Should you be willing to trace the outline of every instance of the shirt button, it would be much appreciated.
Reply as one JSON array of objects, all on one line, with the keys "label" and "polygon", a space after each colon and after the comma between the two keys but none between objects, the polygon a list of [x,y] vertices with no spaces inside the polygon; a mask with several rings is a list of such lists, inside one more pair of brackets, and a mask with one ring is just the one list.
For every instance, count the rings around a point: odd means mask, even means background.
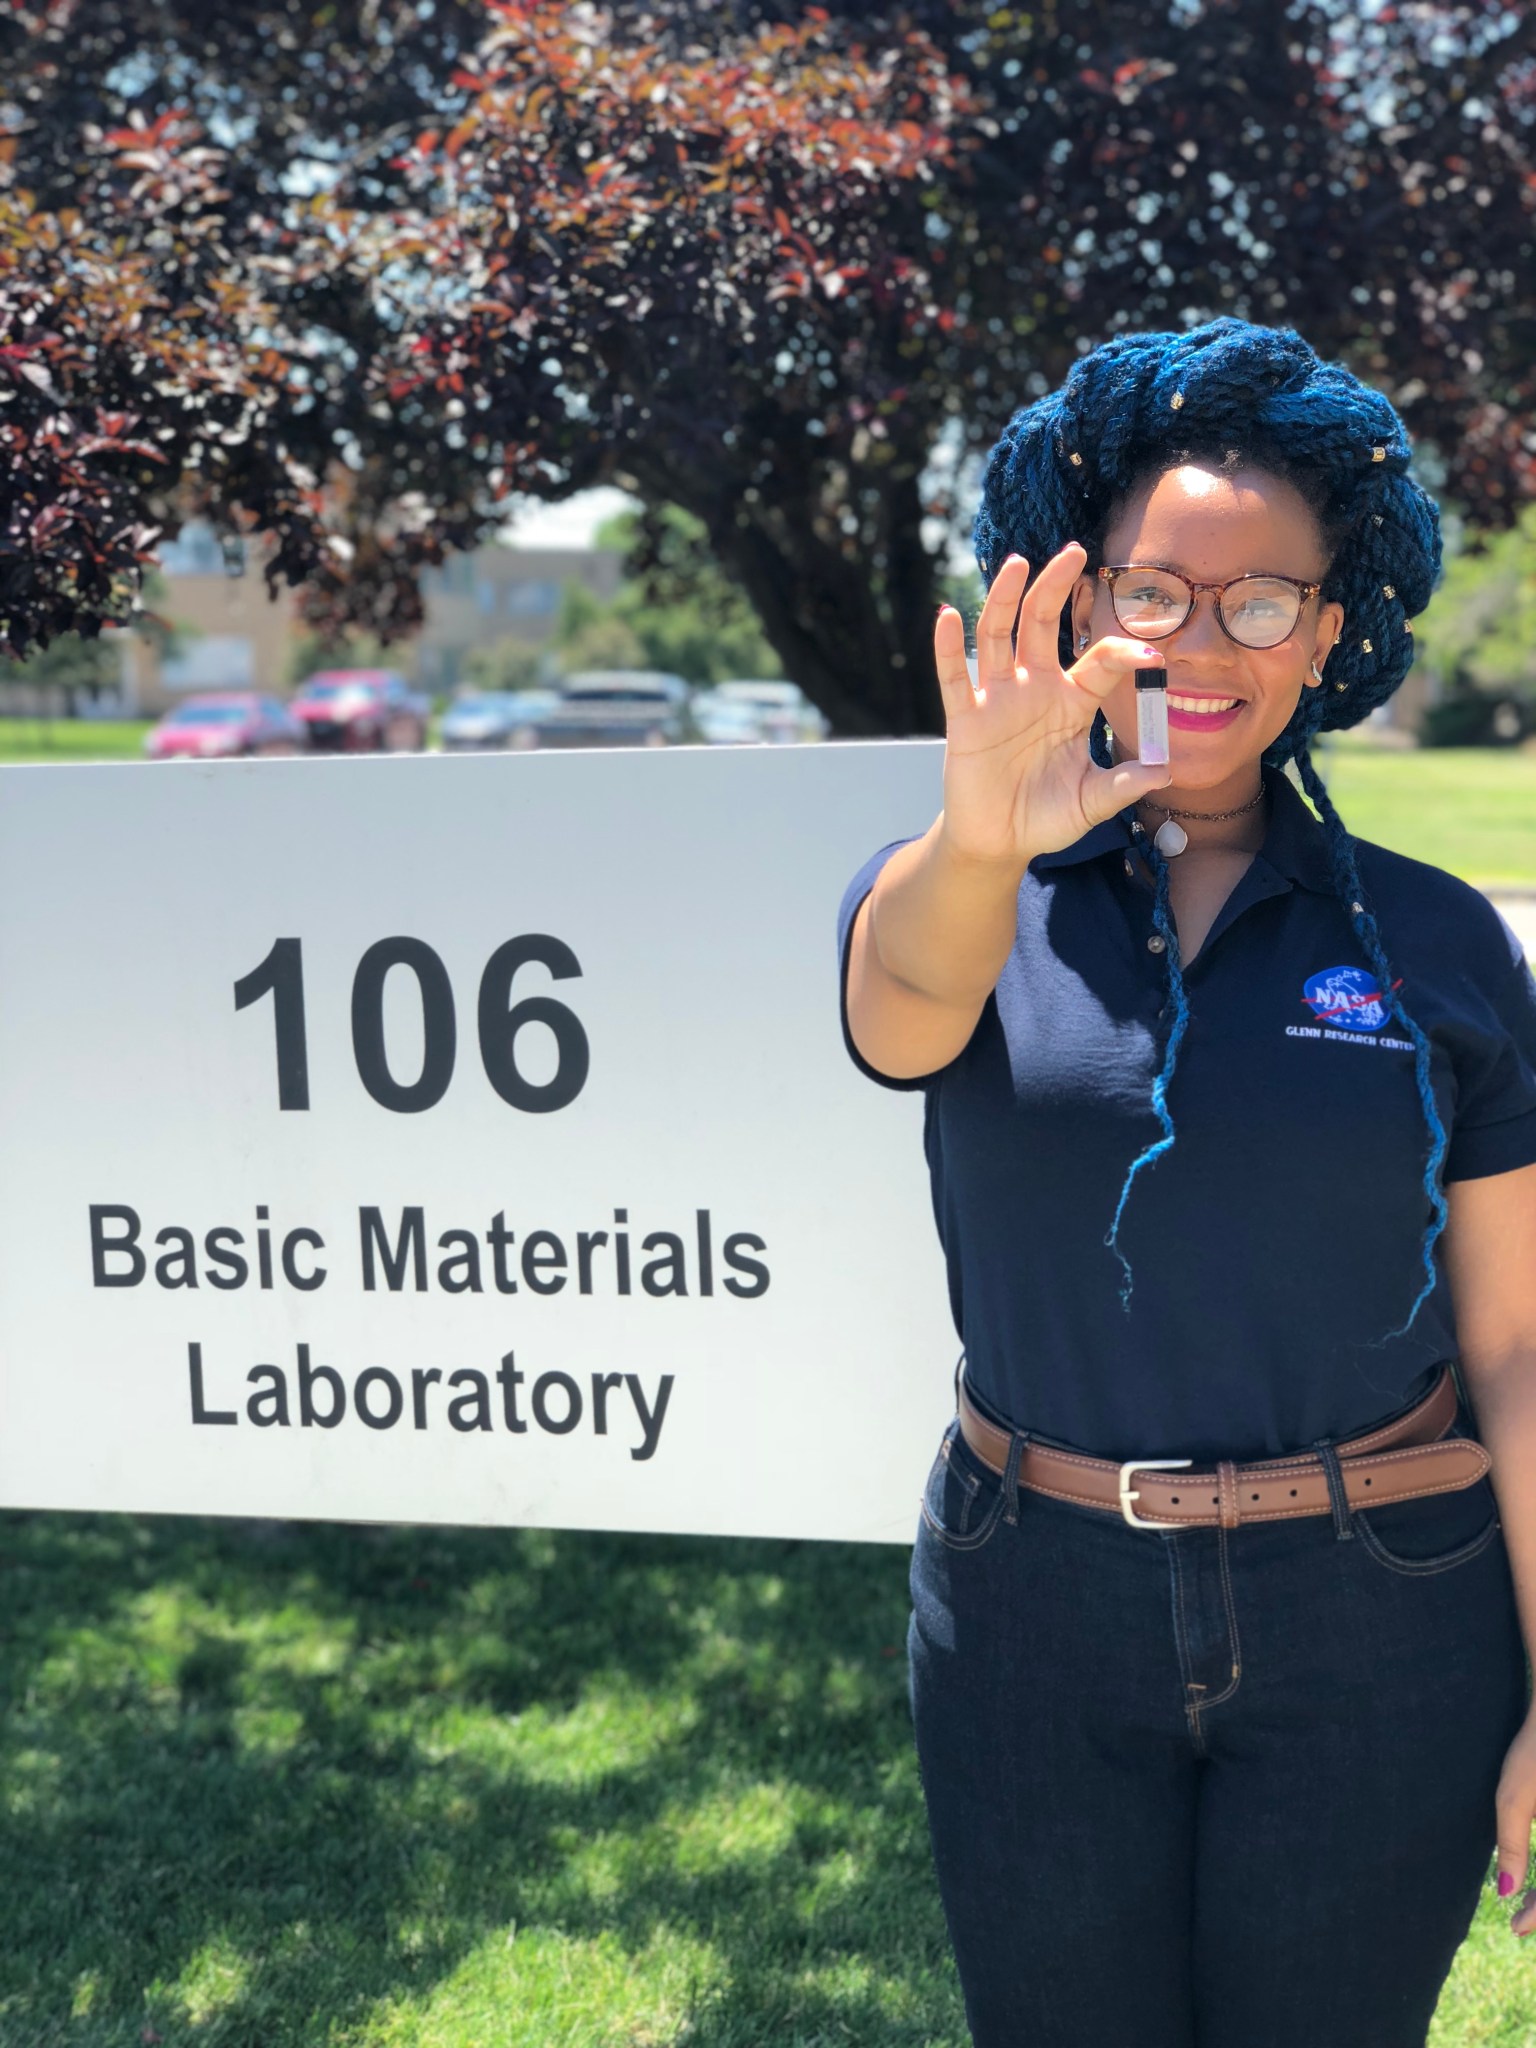
[{"label": "shirt button", "polygon": [[1147,938],[1147,949],[1155,954],[1160,954],[1165,950],[1166,942],[1161,934],[1155,932]]},{"label": "shirt button", "polygon": [[1130,857],[1124,858],[1124,871],[1127,877],[1134,878],[1134,865]]}]

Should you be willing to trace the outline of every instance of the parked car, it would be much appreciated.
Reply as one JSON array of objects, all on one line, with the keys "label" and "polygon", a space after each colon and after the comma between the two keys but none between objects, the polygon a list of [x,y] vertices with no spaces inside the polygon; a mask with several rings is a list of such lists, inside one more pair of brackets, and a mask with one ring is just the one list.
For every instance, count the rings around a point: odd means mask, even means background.
[{"label": "parked car", "polygon": [[227,692],[191,695],[166,712],[143,738],[143,752],[149,760],[214,758],[302,752],[306,744],[306,730],[279,698],[253,692]]},{"label": "parked car", "polygon": [[536,744],[541,747],[648,745],[657,746],[694,740],[699,736],[689,712],[689,687],[683,679],[666,671],[583,671],[566,677],[553,707],[535,722]]},{"label": "parked car", "polygon": [[775,743],[808,742],[827,738],[831,722],[809,701],[796,683],[778,679],[732,679],[717,685],[712,695],[721,703],[746,705],[757,717],[763,739]]},{"label": "parked car", "polygon": [[305,680],[294,693],[290,708],[303,723],[312,749],[332,751],[420,751],[425,745],[432,699],[411,690],[405,678],[392,670],[323,670]]},{"label": "parked car", "polygon": [[456,700],[446,713],[438,730],[444,751],[532,747],[538,744],[538,721],[559,702],[559,693],[553,690],[529,689],[517,691],[469,693]]},{"label": "parked car", "polygon": [[762,744],[765,739],[760,712],[753,704],[723,698],[717,689],[696,690],[690,702],[690,712],[702,740],[711,745],[735,744]]}]

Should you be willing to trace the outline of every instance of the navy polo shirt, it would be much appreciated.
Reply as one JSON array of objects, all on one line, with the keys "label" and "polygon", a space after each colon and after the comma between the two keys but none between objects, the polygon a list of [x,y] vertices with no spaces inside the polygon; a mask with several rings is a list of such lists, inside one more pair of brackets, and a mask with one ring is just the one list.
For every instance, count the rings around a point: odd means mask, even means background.
[{"label": "navy polo shirt", "polygon": [[[1000,1416],[1094,1455],[1259,1458],[1363,1428],[1424,1393],[1457,1344],[1445,1270],[1407,1335],[1396,1336],[1421,1285],[1428,1131],[1416,1086],[1414,1047],[1385,1007],[1333,881],[1324,832],[1291,780],[1269,768],[1267,836],[1185,973],[1190,1015],[1168,1099],[1177,1142],[1135,1179],[1118,1239],[1134,1271],[1129,1311],[1121,1306],[1122,1267],[1105,1240],[1129,1163],[1162,1133],[1149,1101],[1168,1033],[1164,956],[1155,949],[1150,878],[1121,817],[1031,864],[1019,888],[1016,941],[965,1048],[939,1071],[905,1080],[880,1075],[854,1048],[846,1018],[847,963],[853,916],[900,839],[863,864],[842,897],[838,926],[844,1043],[861,1072],[886,1086],[925,1091],[924,1148],[968,1384]],[[1479,892],[1439,869],[1361,841],[1356,858],[1405,1007],[1430,1038],[1433,1088],[1449,1141],[1445,1181],[1497,1174],[1536,1161],[1536,986],[1511,929]]]}]

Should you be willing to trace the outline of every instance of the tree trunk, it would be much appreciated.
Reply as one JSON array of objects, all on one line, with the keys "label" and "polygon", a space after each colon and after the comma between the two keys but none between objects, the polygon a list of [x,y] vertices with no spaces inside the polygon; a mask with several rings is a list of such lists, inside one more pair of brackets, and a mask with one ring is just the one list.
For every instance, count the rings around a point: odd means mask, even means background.
[{"label": "tree trunk", "polygon": [[938,599],[939,567],[922,542],[918,463],[905,450],[903,463],[850,472],[841,497],[859,504],[872,488],[879,513],[865,517],[856,540],[827,538],[832,485],[825,467],[796,471],[797,498],[748,499],[741,480],[658,474],[641,477],[644,489],[681,506],[707,522],[718,557],[744,589],[787,673],[831,721],[835,734],[852,737],[942,734],[945,720],[933,663],[932,626]]}]

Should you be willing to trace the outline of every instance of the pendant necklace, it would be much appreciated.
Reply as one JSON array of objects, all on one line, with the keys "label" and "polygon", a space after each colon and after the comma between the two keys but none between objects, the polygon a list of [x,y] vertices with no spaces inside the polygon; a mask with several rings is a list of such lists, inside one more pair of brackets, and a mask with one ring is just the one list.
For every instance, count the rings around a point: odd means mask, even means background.
[{"label": "pendant necklace", "polygon": [[1140,799],[1151,808],[1164,813],[1164,820],[1153,836],[1153,844],[1167,858],[1183,853],[1189,843],[1188,833],[1176,821],[1180,818],[1192,818],[1207,822],[1227,821],[1250,812],[1263,801],[1265,790],[1262,784],[1254,797],[1241,806],[1218,813],[1209,813],[1169,807],[1148,796]]}]

